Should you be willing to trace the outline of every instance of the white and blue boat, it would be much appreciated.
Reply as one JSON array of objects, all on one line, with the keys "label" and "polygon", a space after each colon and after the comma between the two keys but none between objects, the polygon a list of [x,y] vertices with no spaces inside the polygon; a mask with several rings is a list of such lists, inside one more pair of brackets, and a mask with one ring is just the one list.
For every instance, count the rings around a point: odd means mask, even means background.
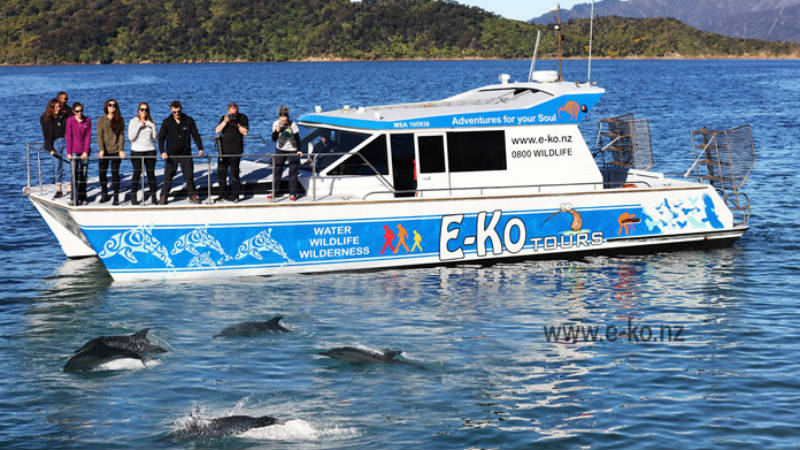
[{"label": "white and blue boat", "polygon": [[[299,177],[305,194],[297,201],[266,199],[272,179],[270,158],[243,161],[243,182],[252,194],[240,202],[192,204],[178,197],[167,205],[108,206],[94,202],[82,207],[70,206],[67,199],[52,200],[56,186],[29,182],[24,191],[57,238],[67,258],[98,256],[114,279],[178,279],[356,270],[496,261],[525,258],[554,258],[598,252],[653,252],[669,246],[728,246],[748,230],[749,202],[741,190],[755,159],[749,126],[723,131],[701,129],[692,133],[697,159],[685,176],[668,177],[653,170],[648,123],[626,115],[602,121],[594,154],[585,143],[577,125],[606,92],[592,83],[563,82],[555,72],[536,72],[530,81],[510,83],[506,74],[498,82],[438,101],[317,111],[300,117],[298,122],[309,130],[302,142],[309,155]],[[211,159],[205,173],[201,164],[197,181],[211,180]],[[323,153],[317,145],[324,134],[334,144]]]}]

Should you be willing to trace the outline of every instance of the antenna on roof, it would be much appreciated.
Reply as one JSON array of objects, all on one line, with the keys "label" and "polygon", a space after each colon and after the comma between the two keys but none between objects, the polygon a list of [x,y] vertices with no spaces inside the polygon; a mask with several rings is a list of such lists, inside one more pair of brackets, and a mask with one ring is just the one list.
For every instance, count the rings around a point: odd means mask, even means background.
[{"label": "antenna on roof", "polygon": [[537,36],[533,54],[530,68],[529,73],[528,82],[531,83],[535,69],[535,65],[541,36],[541,31],[537,29]]},{"label": "antenna on roof", "polygon": [[[554,26],[554,30],[558,32],[558,54],[559,58],[558,71],[558,82],[563,81],[562,74],[562,25],[561,18],[560,3],[557,3],[556,8],[551,9],[553,17],[556,22]],[[556,17],[556,10],[559,13]]]},{"label": "antenna on roof", "polygon": [[588,63],[587,84],[591,84],[591,65],[592,49],[593,27],[593,9],[594,4],[593,0],[591,0],[590,24],[589,46]]}]

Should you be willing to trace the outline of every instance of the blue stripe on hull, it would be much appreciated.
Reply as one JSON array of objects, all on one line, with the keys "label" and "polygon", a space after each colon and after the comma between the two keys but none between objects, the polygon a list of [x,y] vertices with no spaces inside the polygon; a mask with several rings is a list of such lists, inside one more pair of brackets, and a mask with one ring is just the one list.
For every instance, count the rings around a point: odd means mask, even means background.
[{"label": "blue stripe on hull", "polygon": [[111,273],[184,272],[213,269],[251,269],[290,266],[296,267],[369,261],[410,261],[438,256],[439,261],[450,262],[463,258],[490,257],[499,254],[517,256],[555,251],[588,249],[602,245],[607,238],[644,236],[717,229],[723,228],[709,196],[705,194],[702,198],[690,198],[677,206],[666,199],[657,206],[631,205],[572,209],[568,206],[550,210],[468,212],[453,215],[413,216],[310,222],[171,226],[145,225],[122,227],[83,227],[83,231]]}]

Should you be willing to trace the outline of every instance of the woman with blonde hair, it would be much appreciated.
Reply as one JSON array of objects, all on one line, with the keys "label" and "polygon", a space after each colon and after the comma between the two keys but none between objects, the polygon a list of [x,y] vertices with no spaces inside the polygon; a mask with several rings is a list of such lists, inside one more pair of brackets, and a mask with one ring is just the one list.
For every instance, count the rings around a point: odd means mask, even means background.
[{"label": "woman with blonde hair", "polygon": [[139,204],[138,195],[139,182],[142,172],[142,163],[144,163],[150,192],[143,197],[144,202],[148,197],[152,198],[152,204],[158,204],[157,195],[157,186],[155,174],[156,152],[156,144],[158,137],[156,126],[151,116],[148,102],[141,102],[138,107],[137,115],[130,120],[128,128],[128,137],[131,142],[131,160],[134,168],[131,184],[131,202],[134,206]]}]

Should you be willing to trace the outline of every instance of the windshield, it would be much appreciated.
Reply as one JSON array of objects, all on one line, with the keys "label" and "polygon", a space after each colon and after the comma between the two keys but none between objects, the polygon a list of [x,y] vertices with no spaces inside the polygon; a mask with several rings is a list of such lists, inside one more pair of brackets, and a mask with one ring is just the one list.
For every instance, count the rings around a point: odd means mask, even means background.
[{"label": "windshield", "polygon": [[370,136],[369,134],[323,128],[316,128],[309,134],[305,145],[311,144],[313,148],[312,154],[316,155],[316,169],[317,173],[322,171],[343,156],[342,154],[348,152],[363,142]]}]

